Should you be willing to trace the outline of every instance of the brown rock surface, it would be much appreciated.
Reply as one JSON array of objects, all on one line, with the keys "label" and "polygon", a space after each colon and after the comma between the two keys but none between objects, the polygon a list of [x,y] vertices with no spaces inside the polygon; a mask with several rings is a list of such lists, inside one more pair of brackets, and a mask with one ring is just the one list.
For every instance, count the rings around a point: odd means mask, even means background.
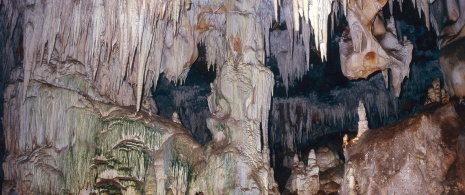
[{"label": "brown rock surface", "polygon": [[465,152],[463,141],[465,133],[463,106],[455,106],[451,103],[439,108],[412,117],[395,124],[378,129],[369,131],[356,142],[350,142],[345,150],[346,158],[344,183],[341,190],[342,194],[441,194],[465,192],[463,185],[465,180],[463,168]]},{"label": "brown rock surface", "polygon": [[339,193],[341,188],[341,186],[343,179],[342,177],[344,173],[344,164],[340,164],[336,167],[334,167],[327,170],[323,172],[320,172],[320,181],[319,179],[320,185],[320,190],[325,192],[327,194],[335,193]]}]

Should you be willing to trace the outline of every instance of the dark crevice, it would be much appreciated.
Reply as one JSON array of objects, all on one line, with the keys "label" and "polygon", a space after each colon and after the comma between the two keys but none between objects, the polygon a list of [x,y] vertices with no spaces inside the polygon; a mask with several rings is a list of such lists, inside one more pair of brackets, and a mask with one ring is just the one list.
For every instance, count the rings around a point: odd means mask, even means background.
[{"label": "dark crevice", "polygon": [[191,66],[185,81],[183,84],[176,84],[167,80],[163,74],[161,75],[153,95],[158,106],[158,114],[171,119],[173,112],[177,112],[184,127],[190,131],[199,143],[204,144],[212,139],[211,134],[206,125],[206,119],[210,114],[208,106],[207,97],[211,91],[210,85],[214,80],[216,76],[216,71],[212,68],[208,69],[207,63],[205,60],[205,47],[199,46],[199,57],[195,63]]}]

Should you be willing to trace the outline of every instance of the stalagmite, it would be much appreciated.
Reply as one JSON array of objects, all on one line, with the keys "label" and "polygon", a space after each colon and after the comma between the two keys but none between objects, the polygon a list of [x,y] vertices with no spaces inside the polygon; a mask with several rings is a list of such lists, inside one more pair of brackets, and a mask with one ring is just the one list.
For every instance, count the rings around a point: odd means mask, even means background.
[{"label": "stalagmite", "polygon": [[[319,147],[316,152],[316,163],[319,168],[320,173],[321,172],[324,172],[339,165],[340,161],[338,154],[330,149],[326,147]],[[310,162],[310,158],[309,156],[309,160]]]},{"label": "stalagmite", "polygon": [[179,118],[179,114],[178,116],[177,112],[173,112],[172,117],[173,122],[180,124],[181,124],[181,122]]},{"label": "stalagmite", "polygon": [[443,103],[445,104],[449,102],[450,96],[445,89],[441,87],[441,82],[439,78],[437,77],[433,80],[432,85],[433,86],[429,88],[427,97],[424,103],[424,105],[426,105],[434,103]]},{"label": "stalagmite", "polygon": [[368,122],[367,120],[365,107],[362,101],[359,101],[358,112],[359,121],[358,124],[358,130],[357,135],[355,139],[357,140],[369,129],[368,126]]},{"label": "stalagmite", "polygon": [[349,168],[348,173],[346,176],[347,182],[348,180],[347,186],[348,184],[348,189],[349,195],[356,195],[357,193],[355,189],[355,185],[354,170],[351,168]]},{"label": "stalagmite", "polygon": [[301,160],[299,162],[297,155],[294,156],[294,160],[293,169],[291,175],[288,180],[286,184],[286,189],[287,193],[306,194],[316,194],[319,189],[319,168],[317,165],[317,160],[315,152],[312,148],[308,156],[308,163],[306,167]]},{"label": "stalagmite", "polygon": [[440,90],[441,90],[440,82],[439,78],[436,77],[433,81],[432,85],[433,83],[434,94],[433,98],[435,102],[441,102],[441,94]]},{"label": "stalagmite", "polygon": [[441,102],[445,104],[449,103],[450,101],[450,97],[446,90],[445,89],[441,89]]}]

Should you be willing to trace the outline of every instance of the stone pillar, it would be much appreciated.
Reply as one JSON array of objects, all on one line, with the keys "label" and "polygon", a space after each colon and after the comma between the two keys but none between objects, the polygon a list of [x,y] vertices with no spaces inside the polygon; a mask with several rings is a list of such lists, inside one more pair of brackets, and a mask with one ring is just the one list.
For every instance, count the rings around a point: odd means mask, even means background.
[{"label": "stone pillar", "polygon": [[[256,194],[268,194],[273,192],[272,186],[276,188],[269,162],[268,133],[268,116],[271,100],[274,77],[272,73],[264,64],[265,55],[263,30],[254,10],[260,1],[243,1],[229,0],[224,3],[227,10],[226,17],[226,43],[227,47],[226,62],[218,66],[217,77],[212,86],[212,92],[208,98],[210,110],[213,115],[207,120],[208,128],[212,131],[213,142],[206,146],[213,150],[219,150],[217,159],[228,155],[228,161],[222,162],[224,166],[230,166],[232,173],[227,174],[227,181],[217,181],[223,183],[220,185],[231,185],[235,193]],[[216,181],[215,176],[205,175]],[[226,193],[227,191],[209,193]]]}]

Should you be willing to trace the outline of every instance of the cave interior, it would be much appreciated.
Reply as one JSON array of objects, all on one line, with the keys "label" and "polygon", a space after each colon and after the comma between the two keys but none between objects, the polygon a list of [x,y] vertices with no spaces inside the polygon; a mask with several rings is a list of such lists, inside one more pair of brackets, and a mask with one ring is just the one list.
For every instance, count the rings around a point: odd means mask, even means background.
[{"label": "cave interior", "polygon": [[0,145],[2,194],[465,194],[465,20],[465,1],[457,0],[240,0],[106,1],[102,0],[62,2],[58,0],[27,1],[2,0],[0,4],[1,108]]}]

